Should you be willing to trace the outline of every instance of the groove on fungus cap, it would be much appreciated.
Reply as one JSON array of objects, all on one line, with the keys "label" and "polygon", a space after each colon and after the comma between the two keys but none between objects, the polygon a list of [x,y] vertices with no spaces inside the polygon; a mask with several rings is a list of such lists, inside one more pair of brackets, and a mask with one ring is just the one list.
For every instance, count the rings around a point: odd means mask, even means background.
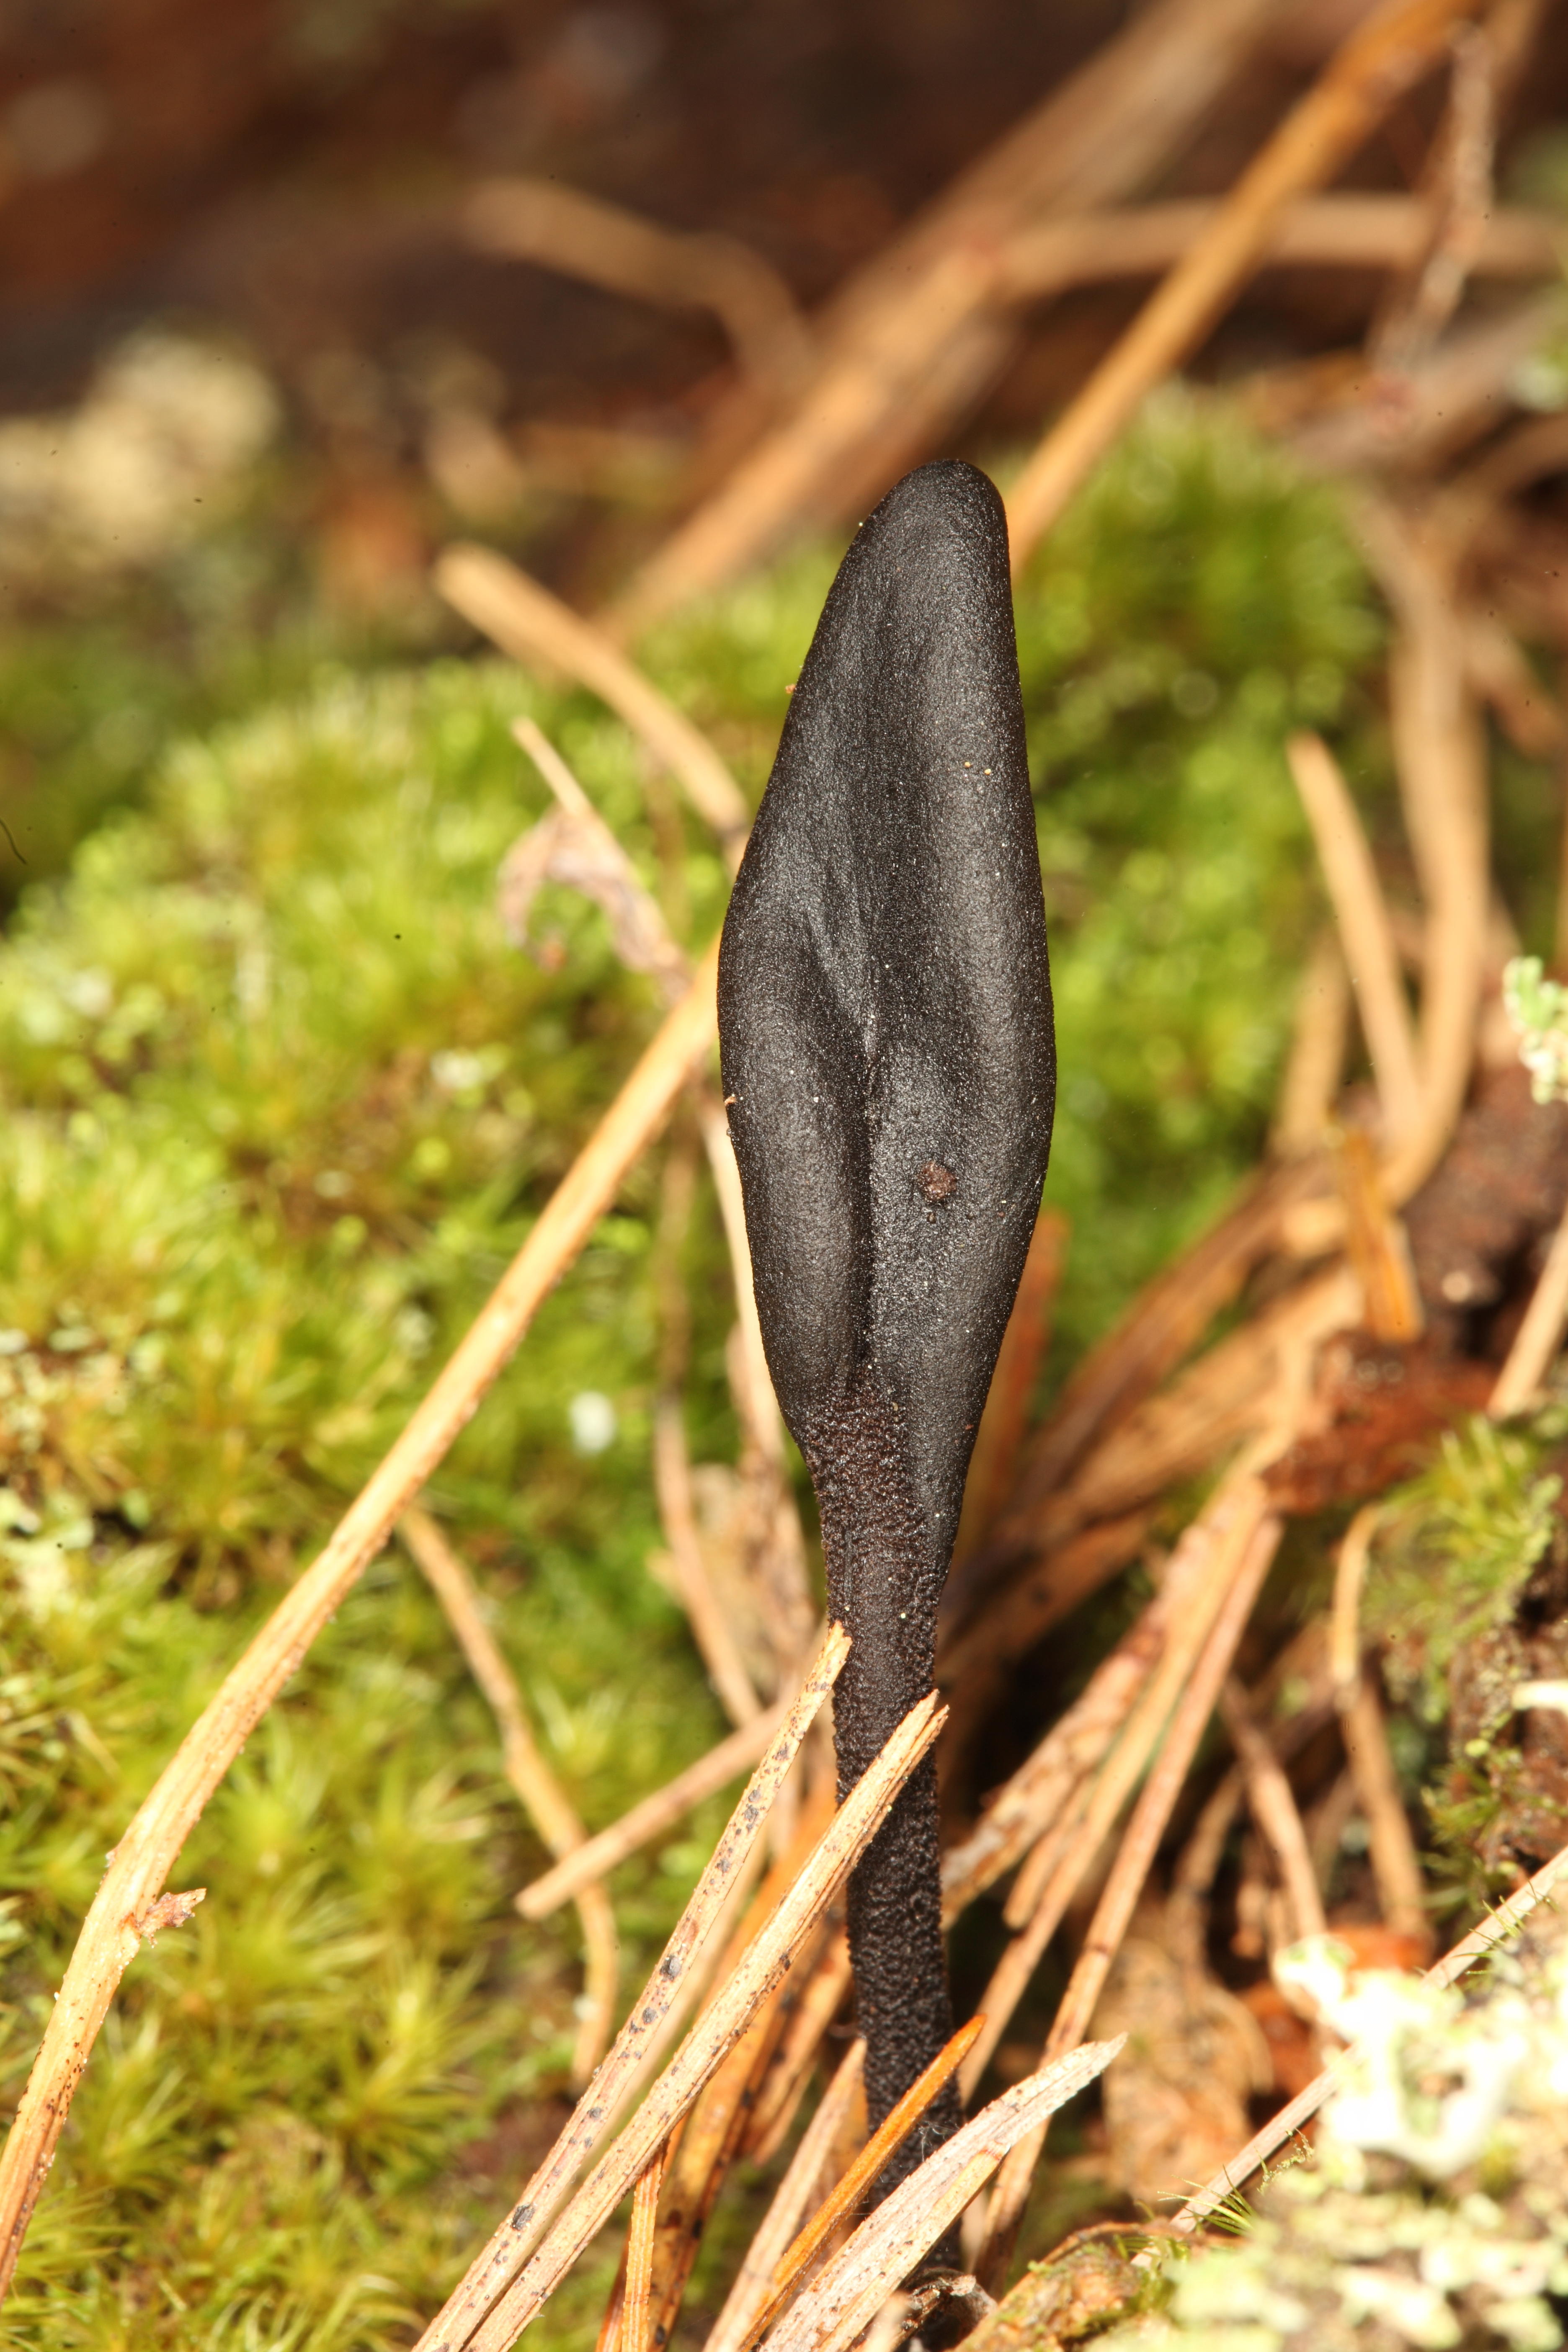
[{"label": "groove on fungus cap", "polygon": [[[933,1681],[935,1624],[971,1449],[1038,1207],[1052,1128],[1055,1058],[1044,913],[1013,624],[1005,512],[992,483],[968,465],[941,462],[905,477],[860,529],[838,571],[800,677],[724,926],[718,982],[722,1076],[742,1185],[763,1340],[782,1410],[810,1468],[820,1507],[830,1608],[854,1639],[834,1704],[841,1795]],[[947,2041],[952,2026],[942,1941],[934,1766],[928,1760],[911,1780],[850,1881],[849,1931],[873,2128]],[[958,2126],[957,2093],[949,2088],[882,2178],[883,2193]]]}]

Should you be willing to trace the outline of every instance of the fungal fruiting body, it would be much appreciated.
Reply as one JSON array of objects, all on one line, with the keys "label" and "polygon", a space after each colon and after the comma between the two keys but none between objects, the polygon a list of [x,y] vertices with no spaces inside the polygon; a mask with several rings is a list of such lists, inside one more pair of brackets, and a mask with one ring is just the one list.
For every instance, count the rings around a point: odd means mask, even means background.
[{"label": "fungal fruiting body", "polygon": [[[1051,1132],[1055,1059],[1044,913],[1013,625],[1005,515],[992,484],[970,466],[942,462],[908,475],[859,530],[837,575],[799,680],[724,926],[718,982],[722,1073],[743,1191],[763,1336],[780,1405],[811,1472],[820,1510],[830,1610],[853,1638],[834,1705],[840,1795],[858,1779],[905,1713],[932,1686],[937,1606],[951,1556],[970,1452],[1038,1208]],[[876,2126],[952,2032],[942,1937],[934,1764],[913,1776],[852,1878],[847,1909],[869,2119]],[[957,2092],[948,2089],[883,2177],[884,2191],[958,2126]]]}]

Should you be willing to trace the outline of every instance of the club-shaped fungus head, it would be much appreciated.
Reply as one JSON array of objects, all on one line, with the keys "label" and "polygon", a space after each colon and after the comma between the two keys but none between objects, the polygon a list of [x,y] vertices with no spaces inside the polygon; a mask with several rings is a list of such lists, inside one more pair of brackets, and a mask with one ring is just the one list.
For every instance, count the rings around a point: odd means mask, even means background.
[{"label": "club-shaped fungus head", "polygon": [[[970,466],[942,462],[910,474],[859,530],[837,576],[802,673],[724,926],[718,985],[721,1054],[764,1343],[783,1412],[811,1470],[821,1510],[830,1601],[856,1644],[835,1701],[841,1784],[852,1783],[931,1679],[935,1619],[976,1428],[1037,1211],[1051,1134],[1055,1062],[1046,934],[1013,625],[1005,516],[993,485]],[[926,2063],[944,2021],[932,1783],[913,1780],[851,1885],[850,1920],[873,2119]]]}]

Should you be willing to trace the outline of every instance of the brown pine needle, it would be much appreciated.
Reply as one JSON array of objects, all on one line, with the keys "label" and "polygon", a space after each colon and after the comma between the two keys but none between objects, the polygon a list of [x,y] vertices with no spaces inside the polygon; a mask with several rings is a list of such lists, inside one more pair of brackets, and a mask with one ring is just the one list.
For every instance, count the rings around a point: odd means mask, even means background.
[{"label": "brown pine needle", "polygon": [[[613,2147],[598,2164],[524,2266],[518,2260],[529,2242],[508,2219],[445,2309],[420,2339],[419,2352],[456,2352],[471,2342],[479,2352],[504,2352],[531,2322],[640,2173],[655,2147],[672,2131],[791,1961],[803,1937],[827,1905],[866,1847],[905,1782],[940,1732],[942,1717],[933,1695],[910,1711],[829,1823],[813,1855]],[[509,2274],[514,2283],[495,2301],[497,2286]]]},{"label": "brown pine needle", "polygon": [[[821,1922],[793,1954],[789,1974],[775,1986],[708,2082],[680,2131],[679,2152],[668,2168],[656,2233],[649,2309],[655,2346],[667,2346],[674,2333],[686,2287],[705,2232],[707,2221],[739,2151],[758,2084],[770,2062],[795,1996],[795,1977],[810,1979]],[[715,1977],[724,1983],[804,1865],[833,1811],[832,1790],[825,1782],[815,1795],[785,1851],[774,1864]]]},{"label": "brown pine needle", "polygon": [[963,2210],[1019,2138],[1041,2129],[1050,2115],[1098,2076],[1123,2047],[1124,2037],[1083,2046],[1005,2093],[935,2152],[870,2214],[781,2320],[769,2338],[769,2352],[845,2352],[872,2320],[884,2300]]},{"label": "brown pine needle", "polygon": [[665,1395],[656,1405],[653,1452],[656,1492],[661,1522],[669,1548],[679,1595],[712,1685],[731,1720],[740,1727],[754,1722],[763,1712],[731,1626],[710,1580],[700,1540],[681,1407],[678,1399]]},{"label": "brown pine needle", "polygon": [[725,763],[698,729],[597,629],[507,559],[478,545],[460,544],[448,549],[435,565],[433,579],[439,594],[477,628],[526,667],[563,669],[608,705],[680,783],[692,805],[719,835],[732,867],[738,865],[750,821],[745,803]]},{"label": "brown pine needle", "polygon": [[575,1258],[714,1037],[717,946],[703,958],[689,993],[663,1023],[454,1354],[313,1564],[302,1574],[243,1653],[121,1835],[80,1932],[0,2161],[0,2295],[7,2287],[73,2095],[119,1982],[184,1841],[230,1766],[319,1633],[437,1468],[520,1343],[540,1303]]},{"label": "brown pine needle", "polygon": [[1220,1709],[1242,1770],[1247,1801],[1258,1831],[1273,1853],[1289,1909],[1291,1942],[1325,1931],[1326,1917],[1305,1832],[1290,1785],[1268,1737],[1258,1722],[1244,1688],[1230,1677],[1221,1692]]},{"label": "brown pine needle", "polygon": [[729,1736],[659,1790],[656,1790],[517,1894],[513,1901],[521,1916],[540,1920],[575,1896],[581,1887],[601,1879],[633,1853],[658,1839],[670,1825],[732,1781],[755,1762],[787,1716],[794,1699],[791,1694]]},{"label": "brown pine needle", "polygon": [[1340,1697],[1342,1730],[1347,1757],[1368,1832],[1369,1854],[1384,1923],[1393,1931],[1413,1937],[1424,1952],[1431,1950],[1431,1936],[1420,1863],[1389,1748],[1381,1704],[1373,1683],[1361,1675],[1350,1693]]},{"label": "brown pine needle", "polygon": [[[1355,2052],[1352,2045],[1257,2133],[1243,2149],[1187,2201],[1167,2226],[1173,2235],[1189,2236],[1271,2156],[1320,2111]],[[1564,1847],[1425,1974],[1422,1982],[1443,1989],[1458,1980],[1475,1961],[1494,1952],[1568,1874],[1568,1849]]]},{"label": "brown pine needle", "polygon": [[1115,442],[1146,394],[1195,349],[1268,253],[1280,214],[1290,200],[1326,181],[1441,53],[1449,27],[1474,0],[1395,0],[1350,34],[1320,79],[1289,113],[1031,457],[1007,499],[1015,572],[1022,567],[1093,467]]},{"label": "brown pine needle", "polygon": [[831,1938],[810,1979],[801,1992],[772,2070],[760,2090],[743,2152],[759,2165],[766,2165],[784,2140],[804,2093],[818,2050],[849,1988],[852,1972],[847,1936],[840,1930]]},{"label": "brown pine needle", "polygon": [[1337,1698],[1349,1698],[1361,1677],[1362,1643],[1360,1609],[1373,1536],[1383,1514],[1382,1504],[1364,1505],[1354,1516],[1341,1543],[1337,1559],[1330,1630],[1330,1674]]},{"label": "brown pine needle", "polygon": [[1319,735],[1302,731],[1292,736],[1287,747],[1289,764],[1310,823],[1338,928],[1377,1087],[1386,1140],[1403,1139],[1415,1124],[1420,1097],[1414,1031],[1386,904],[1360,816],[1337,762]]},{"label": "brown pine needle", "polygon": [[[1269,1515],[1257,1524],[1169,1725],[1160,1754],[1136,1802],[1045,2046],[1046,2065],[1070,2052],[1087,2032],[1152,1864],[1283,1533],[1283,1521]],[[1009,2263],[1046,2136],[1044,2121],[1017,2140],[1009,2151],[990,2201],[984,2245],[975,2273],[992,2291]]]},{"label": "brown pine needle", "polygon": [[[516,1796],[547,1849],[558,1857],[583,1844],[585,1833],[568,1799],[538,1748],[516,1680],[485,1619],[468,1569],[428,1513],[411,1506],[400,1520],[400,1531],[412,1556],[431,1586],[500,1730],[503,1767]],[[572,2062],[572,2087],[581,2091],[603,2055],[613,2028],[617,1974],[617,1948],[614,1914],[606,1891],[597,1882],[581,1889],[575,1898],[584,1939],[585,1960],[585,2004]]]},{"label": "brown pine needle", "polygon": [[638,2179],[635,2190],[627,2242],[626,2284],[620,2336],[620,2352],[649,2352],[649,2294],[652,2273],[657,2209],[666,2167],[667,2147],[661,2147]]},{"label": "brown pine needle", "polygon": [[858,2039],[842,2060],[800,2140],[763,2223],[752,2242],[703,2352],[741,2352],[752,2330],[753,2322],[772,2297],[775,2268],[797,2231],[801,2216],[817,2187],[835,2142],[858,2092],[866,2044]]},{"label": "brown pine needle", "polygon": [[962,2079],[965,2097],[971,2096],[1068,1907],[1165,1730],[1167,1748],[1176,1726],[1166,1724],[1215,1625],[1228,1622],[1232,1595],[1246,1584],[1259,1531],[1269,1527],[1268,1498],[1259,1477],[1245,1466],[1227,1479],[1180,1541],[1166,1571],[1166,1587],[1173,1590],[1171,1629],[1161,1658],[1097,1780],[1080,1819],[1032,1915],[1003,1955],[981,2000],[989,2023],[970,2053]]},{"label": "brown pine needle", "polygon": [[[634,2077],[729,1897],[731,1888],[756,1844],[768,1805],[792,1763],[810,1722],[847,1655],[848,1639],[837,1626],[831,1628],[816,1667],[741,1801],[616,2042],[555,2145],[528,2183],[519,2201],[454,2291],[421,2343],[460,2344],[523,2262],[559,2207],[586,2158],[611,2126],[624,2089]],[[624,2194],[680,2116],[677,2112],[656,2140],[649,2142],[616,2194]]]},{"label": "brown pine needle", "polygon": [[985,2024],[982,2015],[966,2022],[892,2108],[816,2214],[779,2261],[773,2278],[774,2299],[755,2322],[750,2341],[759,2341],[796,2281],[845,2217],[850,2214],[960,2064]]}]

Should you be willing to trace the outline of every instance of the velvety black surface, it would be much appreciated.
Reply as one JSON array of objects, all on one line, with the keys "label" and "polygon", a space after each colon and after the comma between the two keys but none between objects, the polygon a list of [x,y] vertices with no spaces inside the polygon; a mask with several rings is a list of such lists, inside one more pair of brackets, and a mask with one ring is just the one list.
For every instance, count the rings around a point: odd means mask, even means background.
[{"label": "velvety black surface", "polygon": [[[907,476],[862,527],[840,567],[805,666],[724,927],[718,990],[724,1087],[742,1181],[763,1333],[782,1409],[811,1469],[821,1509],[831,1607],[855,1643],[835,1699],[840,1790],[851,1785],[932,1680],[935,1619],[977,1423],[1036,1217],[1051,1135],[1055,1063],[1044,915],[1014,638],[1005,517],[994,489],[973,467],[944,462]],[[878,2122],[947,2039],[952,2028],[941,1935],[934,1769],[928,1763],[910,1784],[851,1882],[849,1921],[871,2121]],[[947,2095],[886,2177],[889,2187],[958,2124],[957,2095]]]}]

